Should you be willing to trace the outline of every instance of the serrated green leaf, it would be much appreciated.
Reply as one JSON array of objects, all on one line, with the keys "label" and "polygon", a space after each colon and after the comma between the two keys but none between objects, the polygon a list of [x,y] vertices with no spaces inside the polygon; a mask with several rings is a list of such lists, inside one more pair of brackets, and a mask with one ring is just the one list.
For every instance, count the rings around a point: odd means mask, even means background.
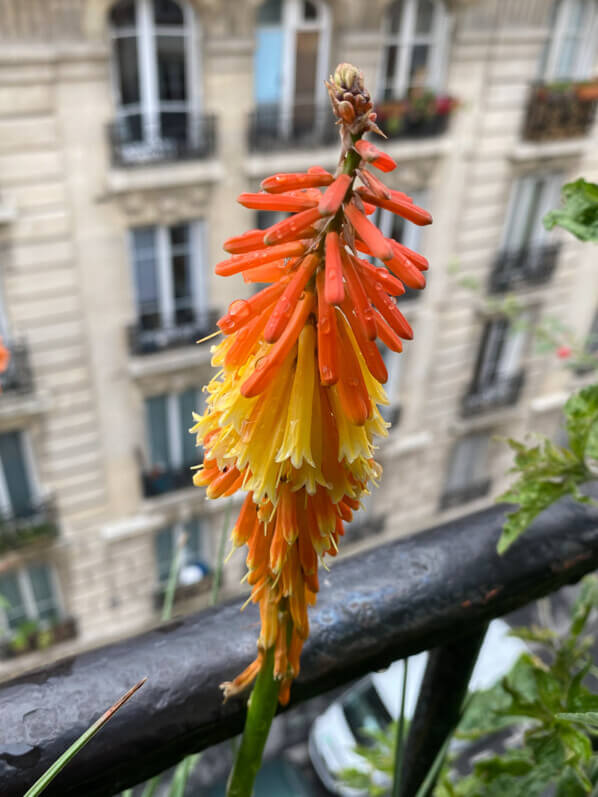
[{"label": "serrated green leaf", "polygon": [[588,386],[575,393],[569,398],[564,407],[569,443],[570,448],[579,460],[583,460],[590,430],[594,422],[598,420],[598,384]]},{"label": "serrated green leaf", "polygon": [[556,718],[570,722],[574,722],[590,729],[598,731],[598,711],[587,711],[583,712],[565,712],[556,714]]},{"label": "serrated green leaf", "polygon": [[562,227],[570,232],[582,241],[598,241],[598,186],[581,178],[563,186],[562,193],[564,204],[562,208],[551,211],[545,215],[543,221],[546,228],[551,229],[557,225]]}]

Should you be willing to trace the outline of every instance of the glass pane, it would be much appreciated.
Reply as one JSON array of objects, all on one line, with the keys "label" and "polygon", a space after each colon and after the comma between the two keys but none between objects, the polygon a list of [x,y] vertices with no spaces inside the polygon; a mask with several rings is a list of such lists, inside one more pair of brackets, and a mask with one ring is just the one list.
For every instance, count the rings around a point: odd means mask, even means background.
[{"label": "glass pane", "polygon": [[156,36],[156,49],[159,91],[159,99],[167,101],[186,101],[185,53],[183,36]]},{"label": "glass pane", "polygon": [[365,746],[371,746],[376,742],[372,734],[385,730],[391,722],[391,717],[372,683],[369,683],[366,687],[349,692],[343,703],[343,711],[347,722],[357,742]]},{"label": "glass pane", "polygon": [[160,114],[161,131],[161,135],[164,140],[170,141],[174,140],[184,144],[187,140],[187,112],[168,112]]},{"label": "glass pane", "polygon": [[16,573],[9,573],[0,576],[0,595],[10,604],[4,609],[9,626],[13,630],[17,630],[20,624],[24,622],[27,618],[26,612],[19,584],[18,578]]},{"label": "glass pane", "polygon": [[319,36],[319,32],[303,32],[299,31],[296,38],[295,95],[295,122],[299,118],[306,123],[313,118],[314,95],[316,83],[316,74]]},{"label": "glass pane", "polygon": [[579,35],[584,31],[585,13],[589,6],[588,0],[573,0],[569,5],[567,19],[567,32],[571,34],[575,34]]},{"label": "glass pane", "polygon": [[256,104],[261,105],[276,104],[279,100],[282,87],[282,79],[281,72],[282,64],[283,32],[281,27],[270,27],[266,28],[258,28],[256,32],[256,46],[254,58],[254,91]]},{"label": "glass pane", "polygon": [[115,56],[118,73],[118,84],[121,106],[139,103],[140,99],[139,78],[138,69],[137,38],[134,36],[118,37],[114,40]]},{"label": "glass pane", "polygon": [[417,6],[416,29],[416,34],[431,34],[434,14],[434,2],[431,0],[419,0]]},{"label": "glass pane", "polygon": [[143,138],[142,129],[142,119],[141,114],[128,114],[119,118],[117,122],[118,138],[120,143],[124,144],[141,141]]},{"label": "glass pane", "polygon": [[317,5],[313,2],[306,0],[303,4],[303,17],[305,21],[310,21],[317,20],[318,16],[318,9]]},{"label": "glass pane", "polygon": [[395,34],[399,32],[401,27],[403,10],[403,5],[402,0],[397,0],[397,2],[393,2],[390,6],[388,12],[388,17],[387,28],[391,33]]},{"label": "glass pane", "polygon": [[172,528],[167,528],[157,533],[155,539],[155,550],[158,581],[161,584],[166,584],[169,577],[172,559],[174,552],[174,534]]},{"label": "glass pane", "polygon": [[28,568],[29,577],[37,608],[39,619],[49,623],[56,622],[59,614],[56,597],[54,592],[50,570],[45,564],[38,564]]},{"label": "glass pane", "polygon": [[579,42],[576,36],[568,36],[563,38],[561,45],[557,63],[555,77],[562,79],[566,79],[574,77],[575,73],[575,64],[576,56],[579,46]]},{"label": "glass pane", "polygon": [[172,226],[169,229],[170,239],[172,247],[177,246],[186,245],[188,242],[188,224],[185,223]]},{"label": "glass pane", "polygon": [[266,229],[282,220],[288,216],[287,213],[280,211],[261,211],[257,211],[257,229]]},{"label": "glass pane", "polygon": [[282,17],[282,0],[266,0],[260,7],[257,14],[257,25],[277,25],[281,23]]},{"label": "glass pane", "polygon": [[112,7],[110,14],[110,22],[112,26],[117,28],[122,27],[134,27],[136,23],[136,7],[135,0],[121,0]]},{"label": "glass pane", "polygon": [[159,293],[155,245],[155,227],[145,227],[133,230],[134,266],[135,285],[138,309],[138,320],[143,329],[153,329],[160,326],[159,302]]},{"label": "glass pane", "polygon": [[194,517],[187,525],[185,530],[187,535],[186,554],[185,558],[187,564],[197,562],[203,561],[202,532],[202,527],[200,518]]},{"label": "glass pane", "polygon": [[385,55],[385,90],[384,99],[390,99],[394,97],[394,80],[399,48],[393,45],[386,48]]},{"label": "glass pane", "polygon": [[154,19],[156,25],[184,25],[184,20],[183,13],[181,8],[177,3],[172,0],[154,0],[153,4],[154,10]]},{"label": "glass pane", "polygon": [[430,50],[430,45],[415,45],[412,50],[409,78],[409,86],[422,86],[426,84],[428,62]]},{"label": "glass pane", "polygon": [[33,502],[30,481],[26,466],[20,431],[0,434],[0,457],[10,504],[14,515],[25,517],[32,514]]},{"label": "glass pane", "polygon": [[157,468],[167,469],[171,463],[169,449],[169,441],[167,419],[167,396],[162,395],[148,398],[145,400],[147,428],[149,441],[150,464],[150,468]]},{"label": "glass pane", "polygon": [[542,194],[545,186],[545,179],[536,179],[534,182],[532,192],[529,198],[529,203],[525,211],[525,219],[520,246],[527,246],[533,234],[542,223],[538,213]]},{"label": "glass pane", "polygon": [[178,395],[180,424],[182,431],[183,453],[183,464],[187,466],[196,464],[201,461],[201,449],[197,448],[195,444],[195,435],[189,434],[188,431],[193,424],[193,412],[200,412],[201,408],[198,405],[198,391],[194,389],[189,389]]}]

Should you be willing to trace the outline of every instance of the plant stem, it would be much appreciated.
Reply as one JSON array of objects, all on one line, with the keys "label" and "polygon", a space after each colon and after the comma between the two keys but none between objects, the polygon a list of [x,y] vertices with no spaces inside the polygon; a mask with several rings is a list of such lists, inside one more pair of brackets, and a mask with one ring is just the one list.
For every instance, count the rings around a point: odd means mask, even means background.
[{"label": "plant stem", "polygon": [[255,778],[260,768],[263,752],[278,702],[279,684],[273,677],[274,663],[274,647],[271,647],[266,653],[262,666],[255,683],[248,704],[245,726],[228,783],[227,797],[251,797]]},{"label": "plant stem", "polygon": [[395,761],[393,783],[392,797],[400,797],[404,754],[405,709],[405,704],[407,687],[408,669],[408,660],[406,657],[403,662],[403,672],[400,713],[397,728],[397,732],[395,752]]}]

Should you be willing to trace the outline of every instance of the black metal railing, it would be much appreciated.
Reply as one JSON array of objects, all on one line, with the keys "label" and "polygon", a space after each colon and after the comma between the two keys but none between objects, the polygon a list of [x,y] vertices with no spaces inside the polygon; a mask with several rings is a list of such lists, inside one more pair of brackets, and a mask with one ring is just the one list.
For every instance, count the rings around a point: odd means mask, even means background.
[{"label": "black metal railing", "polygon": [[27,345],[24,341],[5,342],[5,344],[10,353],[10,359],[6,370],[0,374],[0,386],[1,388],[0,399],[2,394],[16,393],[21,394],[31,393],[33,390],[33,377],[29,357],[29,351]]},{"label": "black metal railing", "polygon": [[441,497],[439,507],[441,510],[451,508],[487,495],[490,489],[491,483],[491,479],[482,479],[458,488],[452,488],[445,490]]},{"label": "black metal railing", "polygon": [[51,539],[57,537],[59,532],[57,508],[54,500],[50,498],[42,502],[25,508],[17,512],[10,512],[0,513],[0,553],[20,548],[40,539]]},{"label": "black metal railing", "polygon": [[150,125],[140,122],[134,125],[130,118],[119,119],[108,126],[108,137],[112,162],[114,166],[128,167],[155,163],[208,158],[214,156],[216,151],[217,135],[216,117],[212,114],[197,115],[193,116],[183,114],[179,124],[169,123],[168,128],[159,124]]},{"label": "black metal railing", "polygon": [[550,141],[583,136],[589,132],[594,120],[597,106],[598,86],[589,87],[573,83],[550,84],[536,83],[531,86],[529,94],[522,135],[524,139],[532,141]]},{"label": "black metal railing", "polygon": [[[197,465],[197,461],[177,467],[157,465],[150,469],[143,471],[141,475],[143,494],[146,497],[153,497],[177,490],[192,486],[192,474],[191,467]],[[202,458],[198,453],[198,461]]]},{"label": "black metal railing", "polygon": [[297,105],[289,112],[285,112],[277,105],[267,105],[259,106],[249,115],[248,130],[248,147],[251,152],[263,152],[278,151],[295,148],[300,149],[336,145],[339,139],[338,127],[334,125],[334,118],[329,106],[320,106],[313,104]]},{"label": "black metal railing", "polygon": [[[241,598],[190,616],[175,619],[137,637],[86,652],[0,685],[0,738],[11,741],[0,757],[0,781],[3,797],[21,797],[33,783],[124,691],[145,675],[148,682],[111,724],[75,757],[47,790],[48,797],[98,797],[119,792],[157,774],[186,756],[239,733],[245,717],[246,701],[242,696],[223,703],[219,684],[240,673],[255,656],[255,642],[259,619],[258,607],[251,603],[240,613]],[[505,518],[505,508],[495,506],[342,560],[327,572],[315,607],[310,610],[310,634],[302,654],[301,673],[291,689],[291,707],[414,653],[435,648],[432,661],[457,645],[462,670],[455,666],[453,676],[469,670],[486,623],[576,581],[598,568],[598,511],[565,499],[544,512],[504,556],[497,555],[496,546]],[[440,684],[436,683],[431,699],[435,707],[444,702],[437,699]],[[463,660],[467,639],[473,652]]]},{"label": "black metal railing", "polygon": [[127,332],[130,352],[134,355],[146,355],[170,349],[193,345],[199,340],[215,331],[219,313],[216,309],[210,309],[202,313],[190,310],[185,313],[185,319],[170,326],[163,326],[159,319],[155,319],[151,325],[146,322],[138,322],[127,327]]},{"label": "black metal railing", "polygon": [[515,289],[525,284],[534,285],[543,284],[550,280],[555,269],[560,249],[560,243],[552,243],[539,246],[524,247],[515,251],[503,250],[496,258],[490,278],[489,289],[490,293],[497,293]]},{"label": "black metal railing", "polygon": [[388,99],[376,104],[377,123],[384,133],[391,139],[410,138],[414,139],[438,136],[444,134],[448,129],[451,113],[455,103],[450,97],[442,98],[431,95],[421,101],[416,102],[406,99]]},{"label": "black metal railing", "polygon": [[519,398],[525,379],[524,371],[522,370],[512,376],[506,377],[498,377],[492,381],[484,384],[473,384],[462,400],[462,415],[467,416],[476,414],[486,411],[515,404]]},{"label": "black metal railing", "polygon": [[17,631],[12,635],[0,640],[0,658],[13,658],[39,650],[44,650],[49,647],[75,638],[77,634],[77,621],[71,617],[64,617],[49,623],[43,623],[36,621],[26,621],[23,628]]},{"label": "black metal railing", "polygon": [[[181,602],[187,600],[197,597],[211,591],[214,580],[214,576],[212,572],[207,572],[198,581],[188,584],[177,584],[175,588],[173,599],[175,603]],[[156,611],[162,611],[164,604],[165,596],[167,589],[167,584],[160,584],[154,592],[154,607]]]}]

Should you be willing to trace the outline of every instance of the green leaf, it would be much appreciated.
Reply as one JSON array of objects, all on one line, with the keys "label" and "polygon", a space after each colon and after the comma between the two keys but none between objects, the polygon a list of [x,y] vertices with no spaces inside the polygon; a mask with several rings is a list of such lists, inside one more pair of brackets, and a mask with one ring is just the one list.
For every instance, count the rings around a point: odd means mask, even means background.
[{"label": "green leaf", "polygon": [[588,386],[575,393],[569,398],[564,407],[569,444],[572,451],[581,461],[585,454],[591,428],[598,419],[598,384]]},{"label": "green leaf", "polygon": [[598,577],[594,575],[590,575],[583,579],[580,589],[572,608],[572,619],[570,633],[574,636],[578,636],[584,629],[587,621],[592,610],[598,607]]},{"label": "green leaf", "polygon": [[588,711],[586,712],[566,712],[555,714],[558,719],[583,725],[585,727],[593,731],[598,731],[598,711]]},{"label": "green leaf", "polygon": [[581,178],[563,186],[562,193],[564,204],[562,208],[548,212],[543,219],[546,229],[551,229],[557,225],[567,230],[583,241],[598,241],[598,186]]}]

